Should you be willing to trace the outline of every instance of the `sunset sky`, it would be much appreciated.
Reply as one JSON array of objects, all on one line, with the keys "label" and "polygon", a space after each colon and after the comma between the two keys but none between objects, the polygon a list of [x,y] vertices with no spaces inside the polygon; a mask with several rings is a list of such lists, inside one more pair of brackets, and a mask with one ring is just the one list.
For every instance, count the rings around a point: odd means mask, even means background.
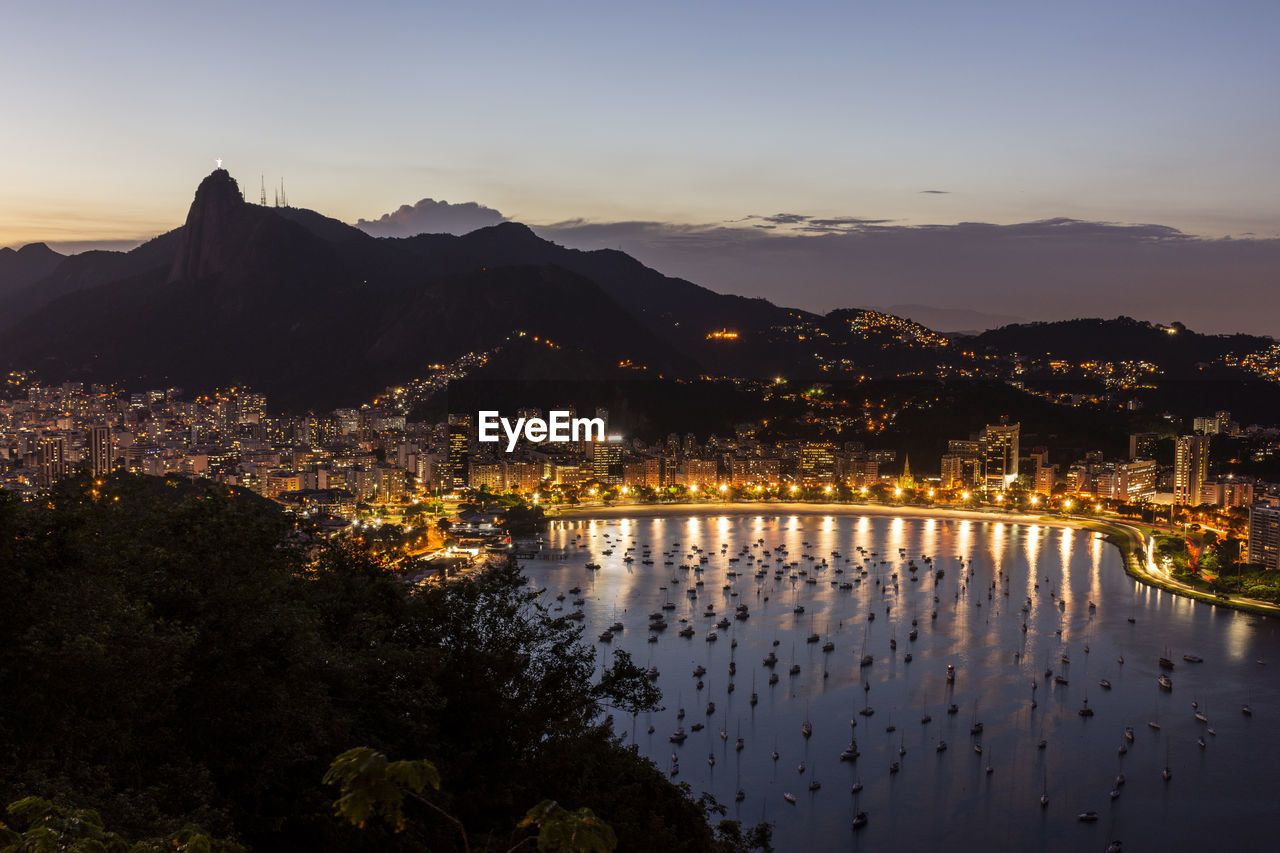
[{"label": "sunset sky", "polygon": [[290,202],[354,223],[426,197],[487,205],[532,224],[643,222],[703,226],[786,212],[812,217],[886,220],[890,224],[1018,223],[1059,217],[1119,223],[1154,223],[1209,237],[1280,237],[1280,120],[1274,83],[1280,79],[1280,4],[1273,0],[1018,2],[708,2],[272,3],[50,2],[10,5],[0,28],[0,73],[5,81],[6,134],[0,135],[0,246],[138,239],[180,225],[195,185],[220,156],[252,198],[284,179]]}]

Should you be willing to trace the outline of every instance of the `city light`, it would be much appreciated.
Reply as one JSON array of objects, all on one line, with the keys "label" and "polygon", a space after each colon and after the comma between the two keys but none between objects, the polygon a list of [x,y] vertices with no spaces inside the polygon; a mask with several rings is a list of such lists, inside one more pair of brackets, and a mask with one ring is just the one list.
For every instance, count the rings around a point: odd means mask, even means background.
[{"label": "city light", "polygon": [[1034,506],[1038,503],[1038,497],[1034,495],[1032,496],[1031,496],[1029,500],[1030,504]]},{"label": "city light", "polygon": [[828,485],[824,487],[824,493],[829,494],[832,492],[832,486]]}]

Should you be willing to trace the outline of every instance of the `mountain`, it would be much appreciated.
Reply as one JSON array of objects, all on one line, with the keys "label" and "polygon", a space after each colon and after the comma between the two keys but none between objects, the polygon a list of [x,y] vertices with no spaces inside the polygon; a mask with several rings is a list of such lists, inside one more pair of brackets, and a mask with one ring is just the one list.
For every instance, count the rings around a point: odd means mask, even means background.
[{"label": "mountain", "polygon": [[50,249],[45,243],[33,243],[16,250],[9,248],[0,248],[0,300],[12,293],[18,292],[51,273],[66,257]]},{"label": "mountain", "polygon": [[[462,237],[405,240],[376,238],[313,211],[246,204],[232,176],[220,168],[201,181],[184,225],[128,253],[94,252],[61,260],[46,276],[9,296],[0,324],[0,359],[12,366],[36,367],[44,376],[205,388],[240,381],[265,390],[286,406],[326,406],[349,403],[426,372],[427,365],[505,345],[518,332],[556,343],[558,368],[571,375],[588,365],[643,364],[662,374],[696,375],[700,364],[655,334],[663,322],[647,322],[663,299],[686,299],[704,314],[729,317],[782,311],[668,279],[615,252],[597,260],[545,243],[522,226],[501,225]],[[527,352],[521,368],[536,365],[548,348]],[[638,314],[619,302],[618,295],[643,308]],[[628,286],[649,291],[648,296],[627,295]],[[687,337],[674,319],[672,339]],[[734,309],[718,312],[712,307],[719,299]]]},{"label": "mountain", "polygon": [[1266,349],[1274,343],[1270,338],[1243,334],[1227,335],[1210,335],[1194,332],[1180,323],[1159,325],[1122,316],[1111,320],[1084,319],[1011,325],[985,332],[966,341],[966,345],[977,352],[1035,355],[1078,363],[1083,361],[1146,362],[1158,365],[1170,374],[1195,374],[1205,365],[1221,360],[1229,353],[1253,352]]}]

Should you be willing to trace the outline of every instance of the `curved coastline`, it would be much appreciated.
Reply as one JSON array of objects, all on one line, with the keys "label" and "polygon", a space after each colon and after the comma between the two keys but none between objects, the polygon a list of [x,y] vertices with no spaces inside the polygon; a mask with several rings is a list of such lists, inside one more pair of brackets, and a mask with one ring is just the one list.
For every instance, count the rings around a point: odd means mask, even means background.
[{"label": "curved coastline", "polygon": [[556,512],[546,514],[549,520],[570,519],[649,518],[688,515],[712,517],[719,515],[751,516],[756,515],[858,516],[864,515],[926,519],[1039,524],[1096,532],[1119,549],[1126,573],[1143,583],[1205,604],[1266,616],[1280,616],[1280,605],[1237,596],[1223,599],[1153,573],[1148,565],[1149,541],[1140,530],[1118,520],[1039,515],[998,510],[958,509],[950,507],[900,506],[792,501],[762,503],[740,502],[586,505],[556,508]]}]

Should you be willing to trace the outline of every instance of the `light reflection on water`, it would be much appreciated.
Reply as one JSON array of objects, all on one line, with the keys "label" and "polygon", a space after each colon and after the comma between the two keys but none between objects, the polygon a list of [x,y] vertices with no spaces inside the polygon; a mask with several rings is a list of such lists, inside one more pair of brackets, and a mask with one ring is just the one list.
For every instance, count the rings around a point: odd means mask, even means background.
[{"label": "light reflection on water", "polygon": [[[777,849],[968,849],[1102,850],[1111,839],[1125,839],[1125,850],[1230,847],[1265,850],[1273,840],[1279,770],[1280,636],[1275,621],[1198,603],[1135,583],[1123,573],[1118,552],[1094,533],[1036,524],[819,514],[807,515],[704,515],[555,522],[547,538],[551,549],[568,549],[570,560],[526,560],[525,573],[555,607],[555,594],[583,587],[586,640],[604,652],[625,648],[641,666],[657,665],[666,709],[634,721],[638,748],[666,771],[678,755],[680,781],[713,794],[743,821],[773,820]],[[677,605],[657,643],[647,643],[646,619],[668,599]],[[679,705],[687,710],[683,725],[705,724],[680,747],[669,743]],[[1175,661],[1172,692],[1159,689],[1157,659],[1167,652]],[[698,575],[677,566],[697,564],[696,544],[707,558],[696,600],[685,594]],[[596,642],[597,634],[615,620],[627,626],[610,644]],[[786,544],[785,577],[775,578],[777,551],[765,559],[760,552]],[[812,629],[836,644],[831,655],[804,640]],[[780,683],[771,687],[762,660],[773,649]],[[853,764],[838,760],[852,733],[861,755]],[[856,810],[866,810],[870,823],[855,834],[849,825]],[[704,638],[722,615],[732,620],[713,643]],[[1193,718],[1192,699],[1206,712],[1215,735]],[[832,583],[857,578],[853,565],[869,572],[851,591]],[[1119,799],[1108,798],[1118,771],[1127,775]],[[1135,742],[1119,756],[1125,725],[1135,728]],[[692,639],[678,637],[681,617],[698,630]],[[1044,677],[1046,666],[1069,678],[1066,686]],[[731,619],[739,602],[751,608],[748,621]],[[1098,823],[1076,822],[1081,810],[1097,810]],[[701,663],[707,670],[701,691],[690,672]],[[630,742],[632,721],[619,718],[615,726]],[[757,560],[729,563],[745,546]],[[807,712],[815,731],[809,740],[800,733]],[[925,553],[946,576],[935,584]],[[968,733],[975,717],[985,724],[980,737]],[[876,662],[859,669],[863,645]],[[1167,784],[1159,776],[1166,759],[1174,776]],[[954,685],[944,679],[948,662],[957,668]],[[1046,785],[1051,804],[1043,810],[1037,800]],[[1201,655],[1202,665],[1182,661],[1184,652]],[[634,541],[633,564],[623,563],[625,548]],[[1094,717],[1077,715],[1086,699]],[[907,639],[913,617],[920,637]],[[754,577],[763,558],[768,577]],[[647,546],[654,565],[640,562]]]}]

